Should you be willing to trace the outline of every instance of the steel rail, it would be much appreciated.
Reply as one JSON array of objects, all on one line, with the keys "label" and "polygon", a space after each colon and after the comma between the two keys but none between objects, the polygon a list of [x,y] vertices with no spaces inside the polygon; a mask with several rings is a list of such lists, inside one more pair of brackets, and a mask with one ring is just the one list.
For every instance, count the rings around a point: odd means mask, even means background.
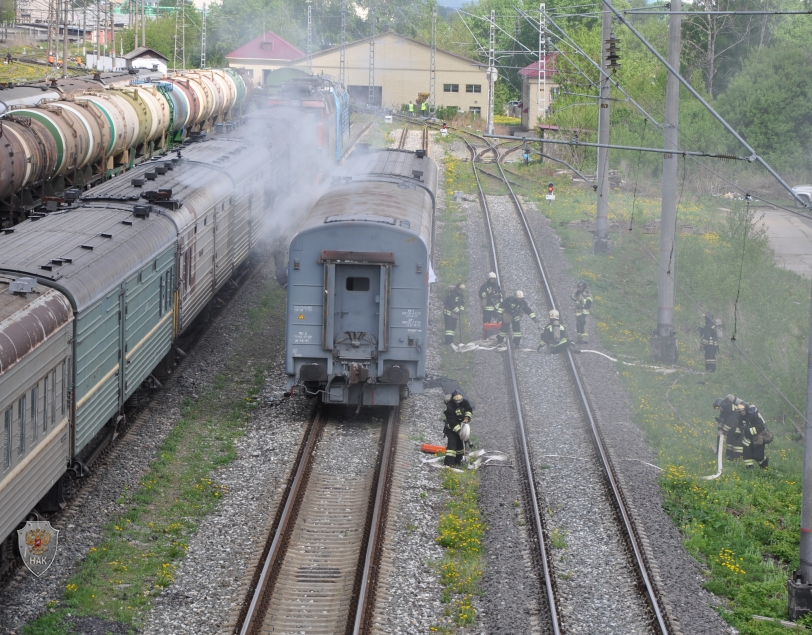
[{"label": "steel rail", "polygon": [[[637,532],[626,505],[625,497],[618,483],[600,431],[596,422],[578,370],[571,351],[567,350],[568,368],[576,386],[584,413],[587,417],[600,458],[603,470],[615,501],[616,507],[621,517],[627,538],[634,554],[639,575],[646,589],[647,598],[655,617],[658,628],[663,635],[668,635],[671,631],[668,620],[660,606],[660,597],[649,576],[647,560],[643,552]],[[555,298],[531,229],[522,205],[512,188],[503,170],[501,163],[497,163],[525,231],[538,271],[543,283],[551,310],[556,308]]]},{"label": "steel rail", "polygon": [[[517,379],[514,367],[512,345],[508,340],[507,345],[507,365],[514,405],[516,411],[522,455],[533,512],[533,521],[542,570],[553,635],[560,635],[562,631],[558,614],[555,585],[549,563],[549,557],[545,537],[546,533],[544,529],[535,477],[530,456]],[[472,145],[463,139],[472,155],[472,166],[477,185],[481,206],[483,210],[490,244],[491,257],[497,280],[501,287],[501,278],[487,200],[482,187],[475,160],[477,155],[476,150]]]},{"label": "steel rail", "polygon": [[404,149],[406,139],[408,135],[409,129],[409,123],[407,122],[404,126],[402,130],[398,145],[398,150]]},{"label": "steel rail", "polygon": [[327,416],[325,408],[317,408],[314,412],[304,442],[300,449],[293,478],[286,487],[285,502],[280,515],[275,521],[275,529],[271,543],[266,550],[260,575],[252,585],[253,589],[250,603],[243,609],[235,631],[241,635],[252,635],[260,632],[264,610],[273,587],[273,583],[280,566],[287,536],[295,519],[295,512],[304,490],[304,486],[312,466],[314,450]]},{"label": "steel rail", "polygon": [[375,597],[374,592],[378,580],[380,555],[382,548],[391,481],[397,437],[395,429],[400,415],[400,407],[393,407],[390,411],[377,479],[377,485],[367,541],[367,546],[356,604],[354,625],[352,631],[353,635],[363,635],[368,632],[372,619]]}]

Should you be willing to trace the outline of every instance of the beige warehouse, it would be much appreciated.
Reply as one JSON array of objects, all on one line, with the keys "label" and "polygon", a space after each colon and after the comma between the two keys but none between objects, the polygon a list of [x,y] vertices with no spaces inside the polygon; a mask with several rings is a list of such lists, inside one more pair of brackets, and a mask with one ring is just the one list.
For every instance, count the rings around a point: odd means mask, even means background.
[{"label": "beige warehouse", "polygon": [[[389,32],[374,37],[374,72],[375,102],[385,107],[399,109],[401,105],[417,100],[418,93],[428,93],[430,89],[430,46],[393,32]],[[485,67],[473,60],[437,48],[436,55],[436,106],[456,107],[462,112],[472,112],[483,116],[487,116],[488,100],[488,86]],[[366,104],[368,97],[370,49],[370,37],[346,44],[345,51],[346,84],[352,98]],[[340,73],[340,48],[336,47],[315,53],[312,57],[312,73],[317,74],[323,73],[338,78]],[[303,70],[307,69],[307,57],[288,64]]]}]

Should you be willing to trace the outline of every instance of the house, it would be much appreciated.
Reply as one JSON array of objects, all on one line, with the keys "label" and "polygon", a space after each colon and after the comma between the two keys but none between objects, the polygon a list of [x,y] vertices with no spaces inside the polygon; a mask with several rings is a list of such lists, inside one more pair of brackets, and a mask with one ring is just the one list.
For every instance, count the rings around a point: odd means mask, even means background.
[{"label": "house", "polygon": [[522,110],[521,115],[522,127],[527,130],[531,129],[538,123],[540,119],[544,119],[553,100],[560,90],[557,80],[557,72],[556,65],[557,53],[552,53],[532,63],[519,71],[522,81]]},{"label": "house", "polygon": [[139,47],[124,55],[123,58],[127,69],[132,69],[141,68],[153,70],[166,74],[167,72],[168,58],[148,47]]},{"label": "house", "polygon": [[[373,105],[397,109],[411,101],[416,103],[419,93],[430,93],[430,72],[431,46],[392,31],[374,36]],[[435,90],[437,106],[456,107],[458,111],[487,116],[488,101],[487,67],[474,60],[436,48],[436,79]],[[345,84],[353,100],[363,103],[369,102],[370,66],[370,43],[371,37],[345,44]],[[309,61],[306,56],[291,62],[290,66],[302,69],[310,68],[314,74],[327,74],[338,80],[340,76],[341,46],[313,53]]]},{"label": "house", "polygon": [[244,69],[254,82],[254,84],[264,86],[270,73],[286,65],[291,61],[305,56],[304,52],[271,31],[267,31],[263,34],[241,46],[225,56],[230,68]]}]

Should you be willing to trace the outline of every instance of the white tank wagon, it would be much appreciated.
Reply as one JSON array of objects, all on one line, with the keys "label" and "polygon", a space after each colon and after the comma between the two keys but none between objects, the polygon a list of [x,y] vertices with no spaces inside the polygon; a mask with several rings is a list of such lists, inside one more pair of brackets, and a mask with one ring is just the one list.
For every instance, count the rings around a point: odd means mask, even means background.
[{"label": "white tank wagon", "polygon": [[365,405],[395,405],[410,392],[421,392],[425,372],[429,289],[438,167],[422,152],[390,150],[361,155],[347,163],[329,191],[318,200],[290,243],[288,269],[287,344],[286,370],[290,388],[303,385],[308,395],[318,395],[324,402]]}]

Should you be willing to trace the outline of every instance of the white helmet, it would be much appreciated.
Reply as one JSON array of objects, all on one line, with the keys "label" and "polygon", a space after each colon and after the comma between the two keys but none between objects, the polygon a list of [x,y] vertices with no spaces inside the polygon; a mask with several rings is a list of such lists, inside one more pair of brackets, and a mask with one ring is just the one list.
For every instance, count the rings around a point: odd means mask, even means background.
[{"label": "white helmet", "polygon": [[494,280],[498,277],[497,276],[495,272],[491,272],[488,274],[488,278],[492,280]]},{"label": "white helmet", "polygon": [[470,437],[470,427],[468,423],[466,423],[461,426],[461,428],[458,434],[460,438],[464,443],[468,441]]},{"label": "white helmet", "polygon": [[524,298],[524,294],[523,291],[519,290],[515,292],[515,297],[520,299]]},{"label": "white helmet", "polygon": [[552,319],[558,320],[559,318],[559,311],[558,311],[554,309],[549,312],[549,317]]}]

